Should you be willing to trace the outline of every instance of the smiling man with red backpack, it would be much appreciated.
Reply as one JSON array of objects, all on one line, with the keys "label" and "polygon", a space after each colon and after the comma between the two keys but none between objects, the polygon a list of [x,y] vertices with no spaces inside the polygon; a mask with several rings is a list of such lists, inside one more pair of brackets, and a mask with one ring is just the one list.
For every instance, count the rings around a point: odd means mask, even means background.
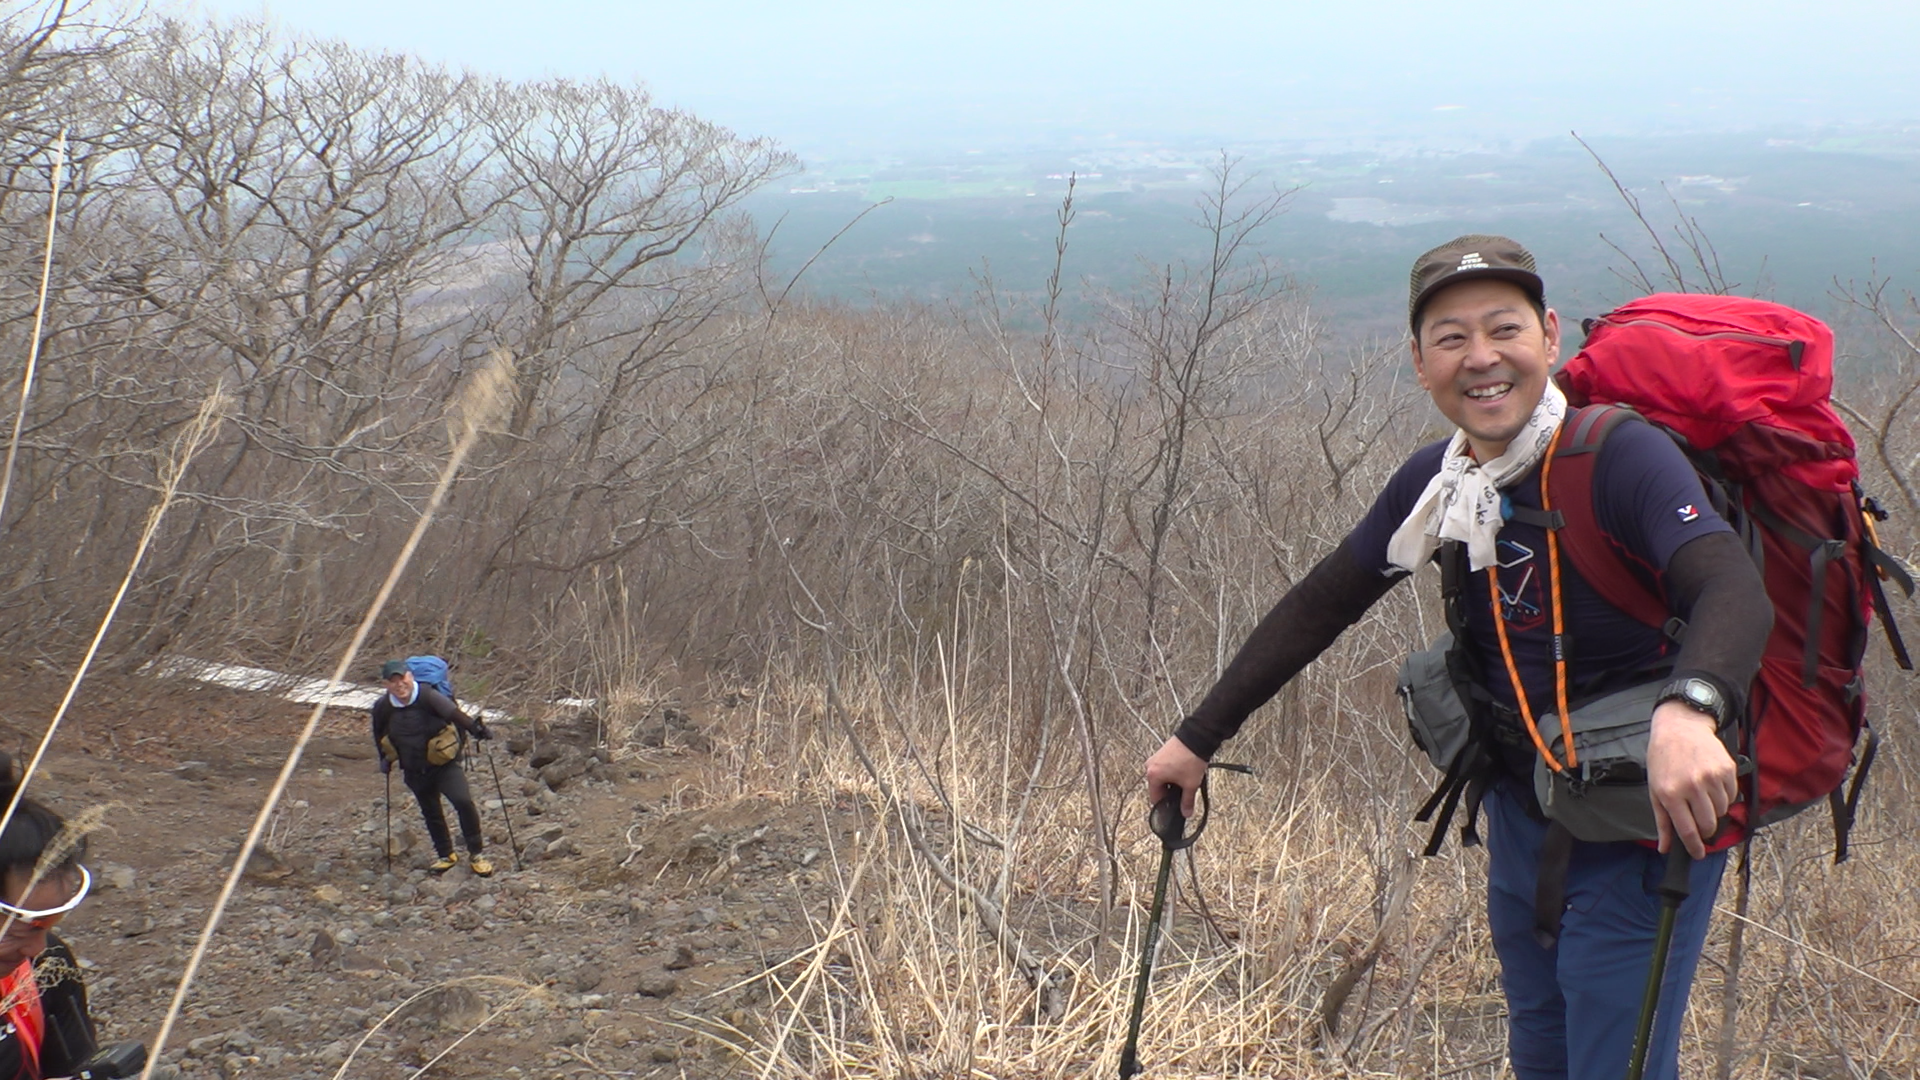
[{"label": "smiling man with red backpack", "polygon": [[[1422,814],[1441,810],[1433,851],[1456,809],[1464,805],[1468,843],[1484,808],[1489,852],[1488,913],[1509,1008],[1509,1057],[1520,1080],[1614,1080],[1627,1070],[1657,938],[1668,944],[1646,1076],[1675,1077],[1681,1017],[1729,846],[1753,797],[1742,798],[1742,759],[1754,756],[1747,697],[1772,647],[1773,606],[1742,534],[1722,517],[1678,442],[1616,409],[1576,409],[1549,373],[1560,354],[1560,327],[1528,251],[1505,237],[1465,236],[1424,254],[1414,264],[1409,304],[1414,372],[1456,434],[1417,451],[1390,481],[1364,520],[1264,617],[1208,695],[1145,766],[1151,799],[1178,786],[1190,812],[1209,757],[1256,710],[1402,578],[1430,560],[1440,563],[1450,635],[1403,671],[1402,690],[1416,738],[1448,777]],[[1693,858],[1683,900],[1662,919],[1662,851],[1677,841]],[[1852,535],[1820,548],[1848,567],[1863,563],[1837,550]],[[1868,603],[1857,596],[1845,626],[1863,626]],[[1671,371],[1677,381],[1706,382],[1708,372]],[[1623,400],[1578,387],[1592,401]],[[1742,431],[1746,417],[1715,430]]]}]

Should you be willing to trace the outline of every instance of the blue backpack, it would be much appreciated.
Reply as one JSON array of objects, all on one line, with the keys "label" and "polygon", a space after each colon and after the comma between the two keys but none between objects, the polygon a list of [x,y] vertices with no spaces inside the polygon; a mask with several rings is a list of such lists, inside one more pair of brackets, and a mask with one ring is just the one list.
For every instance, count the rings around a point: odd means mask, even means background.
[{"label": "blue backpack", "polygon": [[450,670],[448,662],[439,656],[429,655],[409,656],[405,662],[417,682],[425,686],[432,687],[452,701],[458,702],[450,679]]}]

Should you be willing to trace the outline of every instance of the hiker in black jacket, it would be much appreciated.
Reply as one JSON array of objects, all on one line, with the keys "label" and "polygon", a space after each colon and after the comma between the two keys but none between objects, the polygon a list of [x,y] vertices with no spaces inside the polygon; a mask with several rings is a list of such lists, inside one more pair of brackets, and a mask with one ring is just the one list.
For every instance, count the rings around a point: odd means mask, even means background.
[{"label": "hiker in black jacket", "polygon": [[372,735],[379,749],[382,773],[388,772],[397,757],[406,786],[415,795],[438,858],[429,868],[439,874],[459,865],[462,856],[454,849],[440,800],[443,796],[452,804],[461,826],[473,873],[481,877],[492,876],[493,864],[482,856],[483,838],[479,815],[459,760],[462,741],[449,727],[483,742],[493,737],[484,723],[465,714],[451,699],[433,688],[418,683],[405,660],[395,659],[384,663],[380,676],[387,689],[370,707]]},{"label": "hiker in black jacket", "polygon": [[[80,860],[85,854],[85,837],[64,837],[65,824],[57,814],[31,798],[22,798],[0,838],[0,1079],[27,1080],[72,1075],[96,1050],[96,1037],[81,971],[71,950],[51,929],[86,898],[92,880]],[[11,758],[0,752],[0,808],[12,799],[16,786]]]},{"label": "hiker in black jacket", "polygon": [[1623,1074],[1632,1050],[1661,921],[1663,856],[1649,844],[1558,839],[1534,793],[1535,754],[1547,754],[1533,719],[1632,685],[1656,687],[1644,771],[1662,844],[1681,844],[1692,857],[1689,895],[1674,916],[1646,1080],[1675,1080],[1683,1013],[1727,854],[1712,843],[1718,820],[1739,795],[1737,766],[1721,735],[1740,713],[1774,618],[1764,585],[1733,530],[1713,512],[1690,464],[1671,440],[1646,424],[1623,425],[1594,467],[1592,497],[1601,532],[1664,585],[1687,629],[1681,642],[1628,616],[1559,559],[1543,497],[1544,474],[1568,405],[1549,375],[1561,349],[1559,326],[1530,253],[1507,238],[1473,234],[1431,250],[1415,262],[1408,299],[1414,373],[1456,433],[1412,454],[1348,536],[1277,602],[1193,713],[1145,765],[1152,798],[1178,787],[1189,817],[1211,756],[1244,722],[1396,584],[1433,559],[1443,542],[1458,542],[1473,575],[1462,596],[1462,655],[1490,697],[1482,810],[1487,820],[1489,925],[1507,999],[1510,1064],[1519,1080],[1610,1080]]}]

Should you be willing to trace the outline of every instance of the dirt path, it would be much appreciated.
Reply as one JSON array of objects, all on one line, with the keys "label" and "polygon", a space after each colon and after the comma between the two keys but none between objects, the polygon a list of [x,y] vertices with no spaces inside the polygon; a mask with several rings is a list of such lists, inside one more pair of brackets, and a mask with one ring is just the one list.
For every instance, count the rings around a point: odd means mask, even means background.
[{"label": "dirt path", "polygon": [[[219,934],[165,1055],[185,1076],[330,1078],[352,1054],[351,1078],[407,1077],[444,1050],[433,1077],[722,1076],[739,1073],[740,1059],[724,1045],[733,1031],[754,1032],[767,994],[761,972],[807,946],[828,902],[822,854],[860,823],[851,804],[822,809],[763,797],[715,801],[704,792],[706,729],[725,725],[719,717],[662,725],[658,748],[594,755],[592,720],[508,728],[493,753],[527,865],[516,873],[487,758],[470,763],[498,874],[481,880],[462,868],[437,878],[423,869],[432,857],[410,795],[396,781],[392,827],[406,849],[385,872],[383,786],[360,713],[331,712],[300,768]],[[111,807],[89,853],[101,890],[62,927],[83,960],[104,1039],[152,1039],[227,869],[307,712],[257,695],[182,687],[136,708],[83,696],[31,791],[69,816],[91,805]],[[19,673],[35,686],[0,712],[0,745],[30,749],[52,711],[46,679]]]}]

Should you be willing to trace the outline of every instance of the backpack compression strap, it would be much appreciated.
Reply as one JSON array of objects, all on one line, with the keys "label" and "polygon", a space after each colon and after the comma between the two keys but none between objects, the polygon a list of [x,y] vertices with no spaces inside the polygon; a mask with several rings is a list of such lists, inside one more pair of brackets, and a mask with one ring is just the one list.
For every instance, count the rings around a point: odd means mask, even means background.
[{"label": "backpack compression strap", "polygon": [[1873,498],[1864,495],[1857,482],[1853,486],[1855,498],[1860,507],[1869,571],[1868,578],[1871,595],[1897,664],[1904,670],[1914,671],[1913,661],[1895,622],[1883,582],[1892,581],[1910,600],[1915,595],[1915,582],[1903,565],[1880,547],[1876,525],[1888,515]]}]

